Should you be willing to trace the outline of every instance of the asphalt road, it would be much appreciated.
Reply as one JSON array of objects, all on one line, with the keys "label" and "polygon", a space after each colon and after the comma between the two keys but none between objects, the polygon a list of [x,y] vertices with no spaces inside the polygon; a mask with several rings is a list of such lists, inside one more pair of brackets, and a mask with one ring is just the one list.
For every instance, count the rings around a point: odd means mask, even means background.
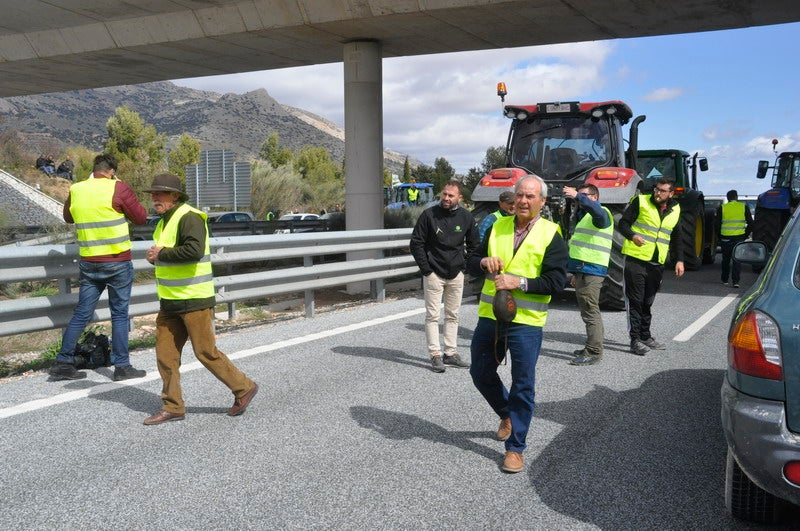
[{"label": "asphalt road", "polygon": [[[583,345],[583,327],[571,291],[553,300],[537,374],[537,408],[525,453],[526,471],[512,476],[499,471],[504,445],[492,437],[499,421],[476,391],[466,370],[449,368],[443,375],[431,372],[425,350],[422,303],[419,297],[368,305],[221,335],[219,344],[262,388],[244,417],[225,416],[233,396],[186,352],[183,381],[187,420],[148,428],[141,421],[160,407],[160,385],[152,349],[134,354],[134,365],[148,369],[148,377],[121,385],[109,381],[110,370],[91,372],[87,381],[48,382],[44,373],[0,384],[0,438],[2,450],[0,529],[537,529],[751,529],[726,516],[723,501],[725,446],[719,420],[719,390],[726,361],[725,338],[737,291],[719,284],[719,264],[677,280],[669,274],[655,305],[655,337],[668,343],[668,350],[639,357],[629,354],[624,313],[606,312],[606,354],[601,364],[576,368],[565,363],[572,351]],[[470,336],[477,319],[474,297],[462,307],[459,349],[468,357]],[[753,273],[744,272],[742,290],[755,280]]]}]

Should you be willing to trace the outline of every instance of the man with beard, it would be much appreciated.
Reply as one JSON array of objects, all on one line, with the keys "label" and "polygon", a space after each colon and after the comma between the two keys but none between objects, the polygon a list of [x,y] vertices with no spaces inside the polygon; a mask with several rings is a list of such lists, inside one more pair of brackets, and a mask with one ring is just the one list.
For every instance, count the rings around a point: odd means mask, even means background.
[{"label": "man with beard", "polygon": [[[462,198],[462,183],[450,179],[442,189],[440,203],[424,210],[418,219],[411,236],[410,250],[422,274],[426,312],[425,325],[427,347],[434,372],[443,373],[447,364],[456,367],[469,367],[469,363],[462,359],[457,352],[458,316],[462,299],[466,258],[478,244],[477,231],[472,214],[459,204]],[[439,341],[439,319],[444,299],[443,352]]]},{"label": "man with beard", "polygon": [[662,281],[664,265],[670,253],[675,264],[674,270],[677,277],[684,275],[683,249],[680,221],[680,206],[673,198],[675,181],[661,176],[651,194],[643,194],[633,198],[620,219],[618,230],[625,238],[621,252],[626,256],[624,270],[624,281],[627,304],[631,352],[641,357],[651,350],[666,350],[666,345],[656,340],[651,334],[652,306]]}]

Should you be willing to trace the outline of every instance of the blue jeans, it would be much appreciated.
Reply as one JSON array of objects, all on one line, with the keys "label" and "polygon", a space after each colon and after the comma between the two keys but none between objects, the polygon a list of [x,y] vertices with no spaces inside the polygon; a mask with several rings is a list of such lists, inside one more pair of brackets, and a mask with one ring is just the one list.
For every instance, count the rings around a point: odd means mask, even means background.
[{"label": "blue jeans", "polygon": [[[507,325],[500,323],[496,331],[496,321],[480,316],[474,332],[471,345],[471,365],[470,372],[475,386],[502,420],[510,417],[512,425],[512,432],[505,444],[506,450],[521,453],[526,447],[526,438],[535,408],[535,369],[542,343],[542,328],[516,323]],[[510,352],[512,381],[510,391],[505,386],[497,373],[498,361],[502,361],[505,356],[506,341]]]},{"label": "blue jeans", "polygon": [[98,301],[104,289],[108,287],[108,302],[111,315],[112,330],[111,347],[111,361],[117,368],[130,366],[128,347],[128,336],[129,330],[128,315],[133,277],[132,261],[114,262],[90,262],[82,260],[79,262],[80,274],[79,300],[72,317],[63,334],[61,349],[56,359],[57,362],[74,364],[74,352],[80,337],[93,315]]}]

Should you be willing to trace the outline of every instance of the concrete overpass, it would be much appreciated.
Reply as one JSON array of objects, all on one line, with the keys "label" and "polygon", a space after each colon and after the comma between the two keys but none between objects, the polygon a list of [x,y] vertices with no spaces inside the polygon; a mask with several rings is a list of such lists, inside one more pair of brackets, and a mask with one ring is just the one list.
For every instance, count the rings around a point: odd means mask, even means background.
[{"label": "concrete overpass", "polygon": [[380,223],[382,152],[381,58],[388,57],[706,31],[800,21],[800,3],[795,0],[260,0],[13,0],[5,2],[0,27],[0,97],[62,91],[343,61],[344,65],[348,228],[376,228]]}]

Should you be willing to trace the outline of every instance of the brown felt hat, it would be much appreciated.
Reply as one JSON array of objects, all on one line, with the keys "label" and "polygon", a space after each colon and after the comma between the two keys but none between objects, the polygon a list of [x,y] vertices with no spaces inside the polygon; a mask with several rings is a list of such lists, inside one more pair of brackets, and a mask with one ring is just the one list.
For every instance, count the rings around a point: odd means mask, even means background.
[{"label": "brown felt hat", "polygon": [[146,192],[175,192],[179,193],[182,201],[187,201],[190,197],[183,191],[181,182],[179,177],[170,173],[162,173],[154,177],[150,188],[142,190]]}]

